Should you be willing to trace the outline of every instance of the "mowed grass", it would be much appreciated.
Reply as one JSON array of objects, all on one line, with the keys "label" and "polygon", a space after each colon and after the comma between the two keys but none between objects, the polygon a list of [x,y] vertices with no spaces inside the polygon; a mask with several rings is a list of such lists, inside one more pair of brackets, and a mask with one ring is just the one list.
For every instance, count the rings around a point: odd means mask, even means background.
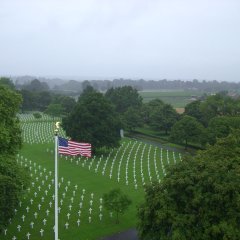
[{"label": "mowed grass", "polygon": [[173,105],[173,107],[178,108],[184,108],[187,104],[191,102],[191,97],[194,96],[201,96],[203,93],[199,91],[193,91],[195,90],[190,91],[184,90],[175,90],[177,91],[169,90],[162,90],[160,91],[139,91],[139,93],[143,98],[143,102],[146,103],[154,99],[160,99],[166,103]]},{"label": "mowed grass", "polygon": [[[144,194],[143,185],[155,181],[160,181],[165,173],[165,169],[168,165],[177,163],[181,158],[181,154],[165,150],[151,145],[125,138],[118,149],[112,149],[111,153],[89,159],[81,157],[67,157],[63,156],[59,157],[59,205],[60,209],[59,218],[59,239],[99,239],[104,236],[135,227],[137,223],[137,207],[144,199]],[[54,151],[53,132],[51,133],[53,122],[29,122],[29,127],[26,122],[22,125],[25,142],[22,150],[18,157],[18,164],[27,167],[32,176],[30,188],[26,192],[25,198],[17,209],[16,214],[7,228],[6,236],[3,232],[0,239],[11,239],[15,236],[18,239],[28,239],[27,235],[29,232],[29,239],[54,239],[54,233],[53,229],[54,223]],[[120,216],[120,224],[115,223],[115,215],[108,212],[103,206],[101,199],[104,193],[108,192],[114,188],[119,188],[131,198],[132,204],[126,213]],[[44,230],[41,237],[40,230]],[[33,133],[36,137],[36,141],[34,140]],[[69,224],[67,229],[65,223]],[[22,216],[25,215],[24,222]],[[18,225],[22,228],[19,230]],[[37,217],[33,214],[37,213]],[[34,223],[33,228],[31,223]]]}]

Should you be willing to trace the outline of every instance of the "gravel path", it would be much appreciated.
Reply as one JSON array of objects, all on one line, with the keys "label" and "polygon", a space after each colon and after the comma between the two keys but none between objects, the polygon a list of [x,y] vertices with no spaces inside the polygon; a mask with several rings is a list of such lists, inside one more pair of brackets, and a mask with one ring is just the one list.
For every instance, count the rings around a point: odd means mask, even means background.
[{"label": "gravel path", "polygon": [[135,229],[131,229],[127,230],[128,231],[118,233],[111,236],[105,237],[98,240],[139,240],[138,236],[137,235],[137,230]]}]

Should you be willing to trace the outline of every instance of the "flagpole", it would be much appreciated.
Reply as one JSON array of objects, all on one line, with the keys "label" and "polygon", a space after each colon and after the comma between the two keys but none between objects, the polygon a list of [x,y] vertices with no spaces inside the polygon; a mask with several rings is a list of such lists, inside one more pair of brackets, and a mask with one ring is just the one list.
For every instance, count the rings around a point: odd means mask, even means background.
[{"label": "flagpole", "polygon": [[60,124],[56,123],[55,134],[55,182],[54,180],[55,184],[55,229],[54,227],[55,233],[55,240],[58,240],[58,131],[59,125]]}]

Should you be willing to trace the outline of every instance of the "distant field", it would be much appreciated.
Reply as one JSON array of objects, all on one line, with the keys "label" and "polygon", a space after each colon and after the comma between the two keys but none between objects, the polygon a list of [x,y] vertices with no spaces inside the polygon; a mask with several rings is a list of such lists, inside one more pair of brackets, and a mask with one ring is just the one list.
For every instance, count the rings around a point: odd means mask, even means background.
[{"label": "distant field", "polygon": [[173,91],[169,90],[163,90],[159,91],[151,90],[148,90],[144,91],[139,91],[139,93],[143,98],[143,102],[145,103],[150,101],[154,99],[160,99],[163,101],[172,105],[176,108],[184,108],[187,104],[191,102],[192,95],[193,96],[200,96],[204,93],[203,92],[195,91],[191,91],[177,90]]}]

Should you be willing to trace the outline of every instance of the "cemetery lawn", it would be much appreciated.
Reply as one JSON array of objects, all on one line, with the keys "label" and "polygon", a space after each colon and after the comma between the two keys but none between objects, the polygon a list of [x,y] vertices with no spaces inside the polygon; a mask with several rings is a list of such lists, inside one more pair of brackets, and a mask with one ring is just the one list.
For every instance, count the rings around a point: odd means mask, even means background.
[{"label": "cemetery lawn", "polygon": [[[125,138],[118,149],[113,149],[105,155],[96,157],[89,159],[81,157],[59,157],[59,208],[59,240],[98,239],[131,228],[135,228],[137,223],[136,212],[137,214],[137,206],[143,201],[144,195],[143,184],[147,184],[153,181],[160,181],[165,173],[165,169],[168,165],[173,164],[181,160],[181,153],[169,151],[138,141]],[[16,214],[7,227],[6,236],[3,232],[0,236],[1,240],[13,239],[14,235],[18,239],[28,239],[32,240],[43,239],[45,240],[54,239],[54,233],[53,229],[54,223],[54,147],[53,136],[49,135],[53,129],[53,121],[45,122],[37,121],[23,124],[24,145],[17,159],[18,164],[26,167],[32,176],[30,186],[20,204],[16,209]],[[112,188],[119,188],[130,197],[132,203],[127,212],[119,216],[120,224],[115,224],[115,213],[111,214],[103,207],[101,199],[104,193],[108,193]]]}]

